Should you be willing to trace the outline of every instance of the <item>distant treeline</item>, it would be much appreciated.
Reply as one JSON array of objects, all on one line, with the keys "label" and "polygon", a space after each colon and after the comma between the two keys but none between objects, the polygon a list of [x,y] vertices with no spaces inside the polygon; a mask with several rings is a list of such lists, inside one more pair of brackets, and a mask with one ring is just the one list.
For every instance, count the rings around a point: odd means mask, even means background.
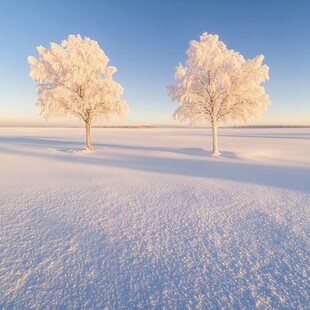
[{"label": "distant treeline", "polygon": [[154,128],[157,126],[145,125],[128,125],[126,126],[93,126],[93,128],[133,128],[131,129],[140,128]]},{"label": "distant treeline", "polygon": [[221,128],[310,128],[310,124],[308,125],[252,125],[234,126],[221,126]]},{"label": "distant treeline", "polygon": [[[189,126],[161,125],[125,125],[123,126],[93,126],[93,128],[116,128],[135,129],[139,129],[150,128],[148,129],[160,128],[183,129],[187,128],[192,129],[199,128],[204,129],[209,129],[212,127],[196,126]],[[310,128],[310,124],[308,125],[256,125],[224,126],[220,126],[220,128],[256,128]],[[51,125],[47,126],[39,125],[1,125],[0,123],[0,128],[6,128],[10,127],[15,128],[13,127],[22,128],[84,128],[84,126],[71,126]]]},{"label": "distant treeline", "polygon": [[[310,128],[310,124],[308,125],[250,125],[230,126],[221,126],[221,128]],[[102,128],[210,128],[208,127],[197,127],[193,126],[193,127],[166,125],[168,126],[162,125],[130,125],[126,126],[95,126],[93,127]]]}]

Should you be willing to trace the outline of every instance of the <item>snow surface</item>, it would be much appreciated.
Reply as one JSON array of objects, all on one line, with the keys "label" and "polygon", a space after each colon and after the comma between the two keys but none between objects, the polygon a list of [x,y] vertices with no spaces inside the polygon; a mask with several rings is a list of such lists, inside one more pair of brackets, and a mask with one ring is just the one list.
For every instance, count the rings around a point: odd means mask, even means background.
[{"label": "snow surface", "polygon": [[84,152],[84,129],[1,128],[0,135],[0,308],[13,309],[94,309],[168,308],[179,309],[253,309],[306,309],[309,305],[310,129],[219,129],[219,143],[222,154],[218,159],[211,156],[211,130],[204,129],[93,129],[94,152]]}]

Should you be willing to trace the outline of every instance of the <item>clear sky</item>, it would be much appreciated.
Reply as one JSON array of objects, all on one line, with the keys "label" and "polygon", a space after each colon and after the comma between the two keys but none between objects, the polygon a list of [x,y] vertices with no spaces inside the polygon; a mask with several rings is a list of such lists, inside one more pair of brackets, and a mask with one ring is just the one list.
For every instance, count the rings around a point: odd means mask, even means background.
[{"label": "clear sky", "polygon": [[[239,52],[246,58],[252,58],[259,54],[264,54],[266,63],[270,68],[270,81],[264,84],[272,102],[268,111],[264,113],[260,123],[269,123],[310,124],[310,0],[225,0],[103,0],[45,1],[0,0],[0,125],[15,124],[43,124],[35,105],[36,99],[35,83],[29,78],[28,55],[37,55],[36,46],[41,45],[47,47],[50,42],[59,43],[70,34],[81,34],[97,41],[110,59],[110,64],[118,67],[118,73],[113,78],[125,88],[124,96],[131,110],[121,124],[175,124],[171,115],[178,105],[171,102],[165,86],[174,83],[174,70],[179,62],[184,64],[186,60],[185,52],[191,39],[197,39],[205,31],[212,34],[218,34],[228,47]],[[74,124],[72,120],[66,123]]]}]

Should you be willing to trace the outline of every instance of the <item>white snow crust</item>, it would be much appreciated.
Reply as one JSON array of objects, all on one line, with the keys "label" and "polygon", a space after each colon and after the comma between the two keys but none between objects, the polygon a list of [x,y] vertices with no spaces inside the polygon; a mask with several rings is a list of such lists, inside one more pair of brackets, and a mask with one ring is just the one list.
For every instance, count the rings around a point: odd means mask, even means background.
[{"label": "white snow crust", "polygon": [[247,309],[306,309],[309,305],[310,129],[219,129],[220,158],[214,158],[211,154],[212,137],[210,129],[93,129],[94,152],[84,151],[84,129],[42,128],[0,128],[0,308],[9,309]]}]

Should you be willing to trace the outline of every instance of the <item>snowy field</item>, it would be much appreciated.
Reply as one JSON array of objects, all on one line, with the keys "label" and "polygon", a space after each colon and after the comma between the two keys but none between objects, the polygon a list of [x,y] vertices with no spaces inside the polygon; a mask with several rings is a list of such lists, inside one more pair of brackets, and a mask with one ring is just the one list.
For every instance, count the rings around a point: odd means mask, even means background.
[{"label": "snowy field", "polygon": [[207,129],[93,129],[94,153],[84,152],[84,129],[0,128],[0,308],[7,309],[253,309],[309,309],[310,145],[310,129],[219,129],[219,143],[222,154],[218,159],[211,156],[211,131]]}]

